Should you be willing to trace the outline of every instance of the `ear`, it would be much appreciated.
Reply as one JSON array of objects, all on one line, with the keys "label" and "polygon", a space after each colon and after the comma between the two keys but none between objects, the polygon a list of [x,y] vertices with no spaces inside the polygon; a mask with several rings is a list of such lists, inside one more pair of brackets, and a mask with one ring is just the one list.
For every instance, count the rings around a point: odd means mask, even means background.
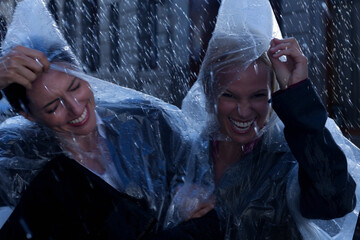
[{"label": "ear", "polygon": [[20,114],[28,120],[32,122],[35,122],[35,120],[30,114],[23,111],[20,111]]}]

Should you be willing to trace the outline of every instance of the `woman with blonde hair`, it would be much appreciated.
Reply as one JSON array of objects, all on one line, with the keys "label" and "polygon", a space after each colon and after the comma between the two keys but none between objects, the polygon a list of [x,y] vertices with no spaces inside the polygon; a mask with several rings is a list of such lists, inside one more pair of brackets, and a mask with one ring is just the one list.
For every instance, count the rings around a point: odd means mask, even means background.
[{"label": "woman with blonde hair", "polygon": [[[356,214],[354,210],[356,203],[355,189],[356,163],[360,151],[339,133],[334,123],[328,122],[326,110],[308,77],[308,62],[295,38],[282,38],[269,2],[260,0],[252,1],[224,0],[221,4],[216,25],[201,67],[198,79],[184,100],[182,109],[193,121],[203,143],[207,147],[214,174],[216,203],[215,207],[226,239],[331,239],[334,235],[351,237],[356,220]],[[333,232],[328,230],[335,225],[340,226]],[[317,223],[319,219],[328,221]]]}]

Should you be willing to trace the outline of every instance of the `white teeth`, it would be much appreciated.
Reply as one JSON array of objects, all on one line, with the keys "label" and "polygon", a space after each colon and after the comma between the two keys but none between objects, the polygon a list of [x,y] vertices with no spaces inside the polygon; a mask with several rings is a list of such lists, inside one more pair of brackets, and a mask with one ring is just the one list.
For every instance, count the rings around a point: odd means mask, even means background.
[{"label": "white teeth", "polygon": [[233,120],[234,119],[229,118],[229,119],[233,125],[237,128],[242,131],[246,130],[252,125],[255,120],[245,122],[241,122]]},{"label": "white teeth", "polygon": [[76,124],[82,122],[85,118],[87,114],[87,109],[86,107],[83,113],[82,113],[80,117],[69,122],[71,124]]}]

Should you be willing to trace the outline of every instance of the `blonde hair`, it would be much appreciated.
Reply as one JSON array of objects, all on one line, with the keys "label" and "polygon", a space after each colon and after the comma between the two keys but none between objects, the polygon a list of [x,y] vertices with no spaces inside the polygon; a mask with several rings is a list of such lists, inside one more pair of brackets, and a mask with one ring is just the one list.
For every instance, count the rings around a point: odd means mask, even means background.
[{"label": "blonde hair", "polygon": [[279,90],[279,85],[276,78],[276,75],[273,69],[272,64],[267,54],[267,52],[264,52],[256,61],[256,62],[260,62],[265,64],[270,70],[271,72],[270,71],[271,76],[270,81],[270,88],[272,94],[278,90]]},{"label": "blonde hair", "polygon": [[253,62],[262,63],[270,70],[270,81],[269,85],[271,94],[280,89],[276,79],[276,76],[266,50],[256,59],[251,59],[254,55],[254,47],[238,47],[244,44],[248,44],[248,42],[231,39],[222,40],[217,38],[212,42],[210,44],[200,71],[199,78],[202,84],[207,101],[207,108],[209,112],[214,112],[213,108],[216,104],[218,98],[224,90],[224,87],[220,85],[219,81],[216,78],[216,74],[230,66],[236,66],[237,71],[245,71]]}]

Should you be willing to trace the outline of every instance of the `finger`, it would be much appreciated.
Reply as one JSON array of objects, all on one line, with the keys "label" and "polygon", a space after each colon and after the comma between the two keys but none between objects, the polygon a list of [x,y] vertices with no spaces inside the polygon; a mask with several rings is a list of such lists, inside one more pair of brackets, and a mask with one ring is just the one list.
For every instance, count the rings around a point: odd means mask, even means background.
[{"label": "finger", "polygon": [[297,40],[293,37],[289,37],[291,38],[278,39],[276,38],[272,39],[271,44],[272,47],[277,45],[284,44],[290,44],[290,45],[299,49],[300,49],[300,47]]},{"label": "finger", "polygon": [[301,52],[302,52],[302,51],[298,42],[296,39],[297,38],[291,37],[290,38],[286,38],[281,40],[278,40],[274,41],[278,44],[286,43],[291,45],[289,46],[293,48],[294,48]]},{"label": "finger", "polygon": [[2,61],[3,65],[7,72],[14,73],[16,73],[30,80],[31,81],[35,80],[37,76],[41,74],[43,68],[34,60],[24,55],[14,55],[6,59],[3,63]]},{"label": "finger", "polygon": [[294,43],[298,41],[293,37],[289,37],[287,38],[279,39],[277,38],[273,38],[272,42],[273,41],[275,45],[283,43]]},{"label": "finger", "polygon": [[[293,58],[295,61],[296,62],[302,61],[300,60],[305,57],[302,52],[298,48],[292,47],[287,48],[286,45],[282,45],[284,46],[280,47],[284,49],[280,49],[271,55],[273,58],[278,58],[282,56],[285,56]],[[286,46],[285,47],[285,48],[282,47]],[[269,53],[271,54],[271,52]]]},{"label": "finger", "polygon": [[[16,51],[18,51],[22,53],[30,59],[34,60],[41,68],[41,70],[46,71],[49,69],[50,65],[50,63],[44,53],[40,51],[22,46],[17,46],[13,49]],[[36,71],[38,68],[37,66]]]},{"label": "finger", "polygon": [[32,87],[32,86],[31,82],[27,79],[23,77],[20,75],[18,75],[18,76],[14,78],[14,82],[15,82],[23,86],[28,89],[31,89]]},{"label": "finger", "polygon": [[9,61],[6,63],[2,62],[2,64],[0,65],[2,69],[0,71],[0,78],[5,80],[8,84],[14,83],[18,83],[26,87],[27,88],[31,88],[31,83],[40,75],[35,73],[25,66],[21,64],[17,64],[9,63]]},{"label": "finger", "polygon": [[273,38],[270,42],[270,48],[275,46],[276,45],[274,41],[274,40]]},{"label": "finger", "polygon": [[12,83],[17,83],[23,86],[28,89],[31,89],[32,86],[30,81],[26,78],[16,73],[12,72],[7,72],[5,76],[4,75],[0,76],[0,78],[7,80],[8,81],[4,82],[2,80],[1,84],[4,85],[0,87],[3,88],[7,86]]},{"label": "finger", "polygon": [[282,56],[290,56],[292,51],[289,49],[282,49],[284,50],[279,50],[270,56],[274,57],[272,58],[277,58],[277,59],[281,57]]},{"label": "finger", "polygon": [[287,42],[285,42],[272,46],[269,50],[270,54],[274,54],[281,50],[286,50],[291,48],[291,46],[292,48],[291,43]]},{"label": "finger", "polygon": [[286,43],[290,43],[291,41],[287,38],[288,39],[283,39],[273,38],[271,41],[271,47],[274,47],[280,44]]},{"label": "finger", "polygon": [[42,65],[43,71],[48,71],[50,67],[50,63],[47,58],[42,52],[38,57],[35,58],[35,59],[38,63]]},{"label": "finger", "polygon": [[205,215],[209,212],[214,208],[214,206],[209,205],[205,207],[200,209],[191,216],[191,218],[197,218],[201,217]]},{"label": "finger", "polygon": [[[287,85],[288,80],[291,75],[291,73],[288,68],[286,62],[281,61],[280,59],[275,57],[270,53],[268,51],[268,55],[273,67],[276,74],[276,79],[279,84],[280,88],[281,89],[285,89]],[[287,60],[289,60],[288,58]]]},{"label": "finger", "polygon": [[[7,69],[7,71],[13,71],[23,75],[25,77],[27,76],[21,73],[25,70],[25,68],[32,72],[36,75],[38,75],[42,73],[44,69],[44,67],[38,63],[35,59],[29,57],[19,52],[15,52],[17,53],[14,53],[10,56],[6,58],[6,60],[2,63],[4,63]],[[26,71],[26,75],[30,72]]]},{"label": "finger", "polygon": [[37,74],[32,71],[29,69],[25,67],[21,67],[17,68],[17,74],[19,75],[23,78],[27,80],[30,84],[34,81],[36,80],[36,78],[41,74],[39,73]]}]

